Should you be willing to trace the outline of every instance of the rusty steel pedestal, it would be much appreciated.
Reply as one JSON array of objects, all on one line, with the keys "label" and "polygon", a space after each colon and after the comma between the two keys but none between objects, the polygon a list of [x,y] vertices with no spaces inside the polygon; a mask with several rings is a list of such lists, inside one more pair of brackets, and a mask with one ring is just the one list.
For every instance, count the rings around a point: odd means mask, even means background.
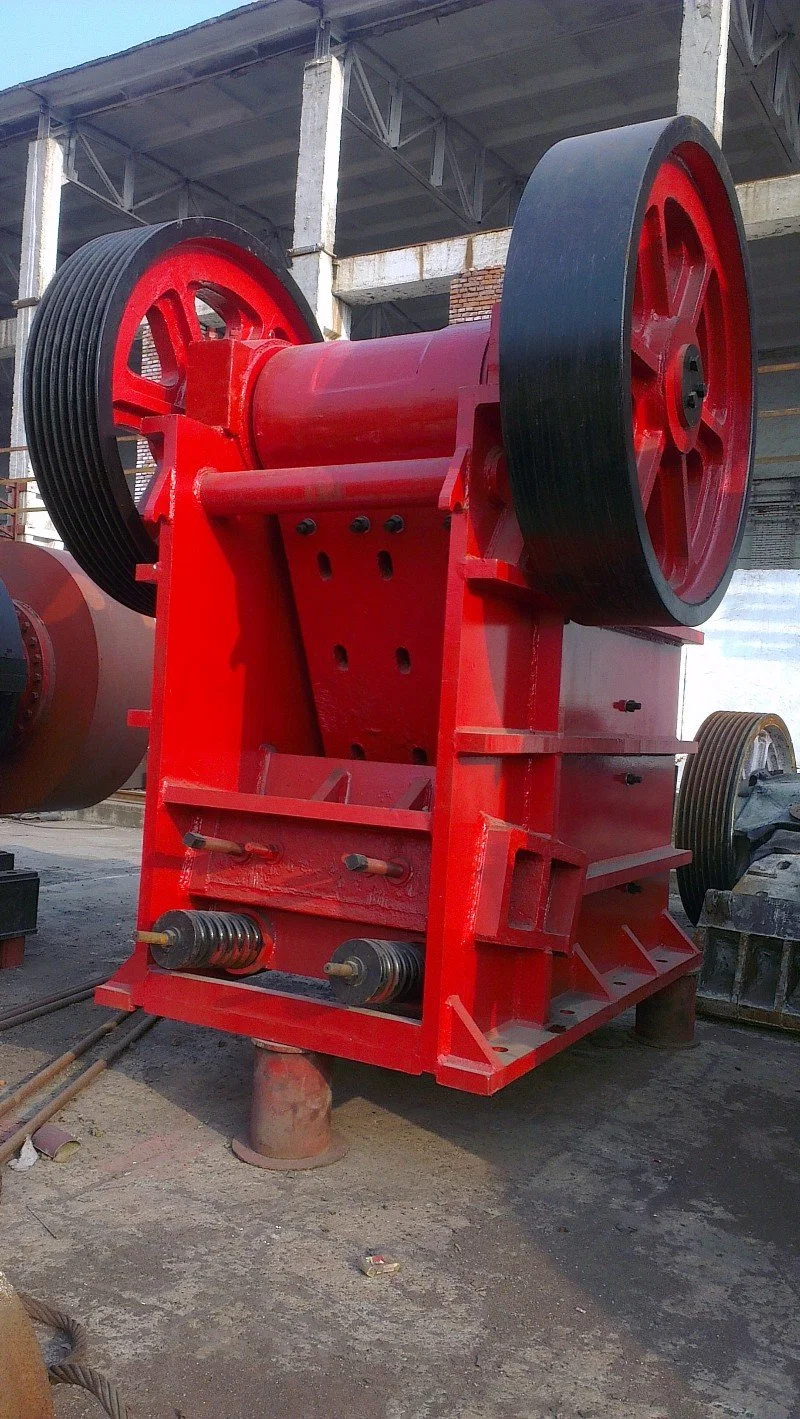
[{"label": "rusty steel pedestal", "polygon": [[50,1396],[50,1386],[34,1330],[21,1302],[7,1278],[0,1271],[0,1419],[53,1419],[54,1413]]},{"label": "rusty steel pedestal", "polygon": [[673,1049],[692,1048],[695,1043],[694,1037],[698,976],[697,971],[680,978],[664,989],[641,1001],[636,1008],[634,1036],[640,1042],[654,1048]]},{"label": "rusty steel pedestal", "polygon": [[256,1040],[249,1134],[248,1142],[233,1139],[233,1151],[242,1161],[269,1170],[300,1170],[325,1166],[344,1157],[348,1147],[331,1128],[330,1062],[326,1056],[271,1042]]},{"label": "rusty steel pedestal", "polygon": [[15,968],[22,965],[24,957],[25,943],[25,935],[18,935],[0,940],[0,970]]}]

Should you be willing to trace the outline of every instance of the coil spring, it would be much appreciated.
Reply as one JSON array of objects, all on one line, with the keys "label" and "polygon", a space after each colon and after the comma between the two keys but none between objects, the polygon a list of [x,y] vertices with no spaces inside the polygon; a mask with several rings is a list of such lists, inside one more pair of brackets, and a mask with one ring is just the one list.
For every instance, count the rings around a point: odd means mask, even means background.
[{"label": "coil spring", "polygon": [[262,936],[258,924],[250,917],[230,913],[187,909],[169,912],[163,915],[156,924],[156,930],[164,932],[173,938],[169,946],[152,948],[157,963],[171,969],[190,969],[201,966],[241,969],[254,963],[262,948]]},{"label": "coil spring", "polygon": [[374,940],[370,943],[375,948],[380,968],[380,984],[369,1000],[376,1005],[408,998],[418,994],[422,978],[422,955],[413,943],[402,941]]},{"label": "coil spring", "polygon": [[343,942],[336,950],[325,971],[331,978],[334,996],[343,1003],[356,1006],[367,1005],[383,1005],[392,1001],[407,1000],[420,995],[423,973],[423,954],[419,945],[414,942],[359,938]]}]

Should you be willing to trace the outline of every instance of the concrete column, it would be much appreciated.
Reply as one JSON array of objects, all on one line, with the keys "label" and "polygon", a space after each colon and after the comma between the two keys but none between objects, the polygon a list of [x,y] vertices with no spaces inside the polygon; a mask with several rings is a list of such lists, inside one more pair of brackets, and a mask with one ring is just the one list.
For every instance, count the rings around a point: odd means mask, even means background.
[{"label": "concrete column", "polygon": [[684,0],[679,67],[677,113],[692,115],[702,120],[721,144],[722,140],[726,74],[730,20],[730,0]]},{"label": "concrete column", "polygon": [[323,58],[315,58],[306,65],[304,74],[292,257],[292,274],[309,302],[326,338],[347,338],[350,330],[350,310],[333,295],[333,270],[342,122],[344,103],[344,66],[337,56],[330,54]]},{"label": "concrete column", "polygon": [[[11,425],[10,477],[24,479],[32,477],[24,424],[22,391],[25,356],[31,327],[38,302],[56,270],[61,193],[63,181],[63,151],[58,141],[48,136],[42,136],[29,143],[22,228],[19,286],[15,327],[15,359]],[[28,483],[19,488],[18,505],[22,511],[19,520],[19,533],[25,540],[58,543],[58,535],[33,484]]]}]

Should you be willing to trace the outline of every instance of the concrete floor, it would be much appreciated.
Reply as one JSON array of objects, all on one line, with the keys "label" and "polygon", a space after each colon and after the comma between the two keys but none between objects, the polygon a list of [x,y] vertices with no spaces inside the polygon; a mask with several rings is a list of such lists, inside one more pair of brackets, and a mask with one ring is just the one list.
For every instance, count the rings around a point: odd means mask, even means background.
[{"label": "concrete floor", "polygon": [[[565,1419],[783,1419],[800,1415],[798,1292],[800,1041],[756,1030],[702,1022],[697,1049],[672,1056],[632,1044],[625,1018],[488,1101],[452,1093],[431,1083],[342,1063],[335,1078],[337,1125],[351,1145],[346,1160],[330,1170],[285,1176],[250,1170],[233,1157],[228,1143],[245,1119],[250,1060],[247,1042],[163,1022],[61,1116],[82,1142],[69,1162],[4,1173],[0,1223],[0,1263],[15,1283],[82,1317],[90,1330],[93,1360],[115,1376],[139,1419]],[[1,840],[42,873],[41,929],[21,970],[0,975],[0,1009],[94,973],[125,955],[133,918],[139,843],[136,832],[79,822],[4,822]],[[88,1003],[0,1036],[0,1077],[13,1083],[86,1031],[104,1012]],[[356,1269],[360,1255],[383,1248],[404,1263],[397,1277],[368,1280]],[[100,1409],[73,1390],[55,1392],[58,1415],[91,1419]]]}]

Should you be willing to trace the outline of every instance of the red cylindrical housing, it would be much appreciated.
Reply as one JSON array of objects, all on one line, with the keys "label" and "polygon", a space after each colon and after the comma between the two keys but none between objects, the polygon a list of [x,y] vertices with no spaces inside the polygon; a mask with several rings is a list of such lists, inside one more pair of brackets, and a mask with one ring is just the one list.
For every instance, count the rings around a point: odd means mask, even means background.
[{"label": "red cylindrical housing", "polygon": [[147,746],[147,729],[128,726],[128,710],[147,708],[150,703],[154,622],[111,599],[88,578],[68,553],[30,543],[6,541],[0,551],[0,575],[15,604],[28,659],[28,681],[14,733],[3,751],[0,779],[0,810],[5,814],[38,810],[72,810],[95,804],[121,787],[139,765]]},{"label": "red cylindrical housing", "polygon": [[286,347],[267,361],[256,382],[252,402],[252,432],[262,467],[273,468],[353,463],[394,459],[409,461],[448,455],[454,450],[459,391],[478,382],[488,340],[489,322],[480,321],[416,335],[356,342],[317,343]]}]

